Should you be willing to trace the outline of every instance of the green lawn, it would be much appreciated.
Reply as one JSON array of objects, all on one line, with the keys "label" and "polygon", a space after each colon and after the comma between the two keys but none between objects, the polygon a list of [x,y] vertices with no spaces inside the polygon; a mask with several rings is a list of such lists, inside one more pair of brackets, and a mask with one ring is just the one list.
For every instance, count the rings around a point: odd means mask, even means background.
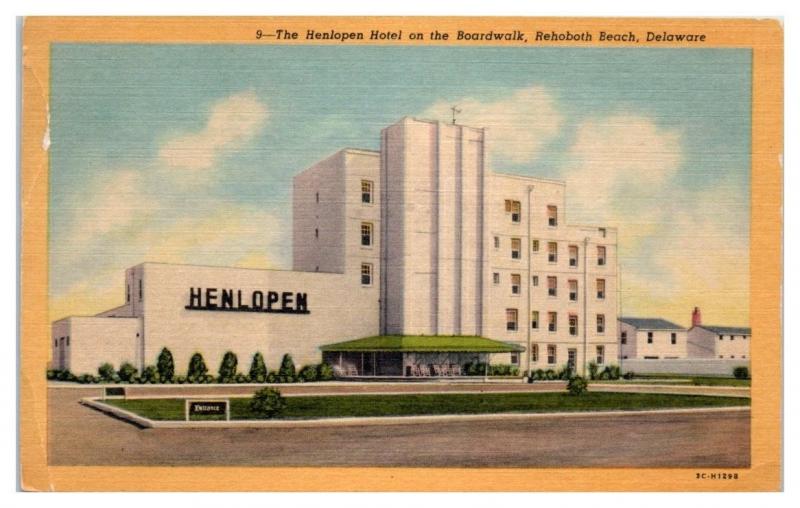
[{"label": "green lawn", "polygon": [[[443,394],[369,395],[287,397],[285,409],[278,419],[308,419],[338,417],[363,417],[453,414],[479,414],[509,412],[526,413],[536,413],[570,411],[628,410],[735,406],[749,406],[750,398],[720,397],[693,395],[589,392],[580,396],[571,396],[566,393]],[[184,420],[184,399],[110,399],[105,402],[154,420]],[[250,398],[231,398],[231,418],[236,420],[259,419],[259,415],[251,413],[249,409]]]},{"label": "green lawn", "polygon": [[590,381],[590,383],[610,383],[642,384],[676,385],[717,386],[749,387],[752,380],[718,377],[683,376],[671,375],[654,375],[652,376],[637,376],[633,379],[629,380],[623,379],[610,381],[608,380],[600,380]]}]

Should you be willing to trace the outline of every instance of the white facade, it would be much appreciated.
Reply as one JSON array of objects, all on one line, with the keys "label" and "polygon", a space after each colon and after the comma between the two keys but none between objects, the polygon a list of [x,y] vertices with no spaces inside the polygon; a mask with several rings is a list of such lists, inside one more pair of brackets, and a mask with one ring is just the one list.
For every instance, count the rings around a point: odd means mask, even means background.
[{"label": "white facade", "polygon": [[[495,363],[516,363],[522,370],[558,368],[570,362],[581,373],[588,362],[615,363],[619,355],[617,343],[617,233],[613,228],[567,225],[564,182],[495,173],[486,167],[487,139],[483,129],[405,118],[381,131],[381,152],[345,148],[295,176],[293,203],[293,271],[261,270],[147,263],[126,270],[125,304],[92,318],[69,318],[53,323],[53,363],[78,373],[93,373],[102,362],[130,361],[140,369],[155,362],[161,348],[168,347],[174,355],[177,373],[184,372],[191,354],[201,351],[211,372],[215,372],[226,350],[237,352],[240,369],[245,371],[254,352],[262,351],[271,369],[284,353],[291,353],[298,365],[320,361],[321,345],[380,334],[405,335],[473,335],[518,344],[525,352],[495,355]],[[102,322],[98,329],[80,328],[82,319]],[[59,350],[61,337],[71,337],[71,345]],[[283,297],[290,294],[287,308]]]},{"label": "white facade", "polygon": [[690,356],[687,341],[687,330],[681,326],[662,319],[654,318],[632,318],[620,317],[619,322],[620,354],[622,360],[666,360],[685,359]]},{"label": "white facade", "polygon": [[698,325],[691,328],[688,332],[688,344],[690,355],[695,358],[707,358],[731,360],[750,360],[750,354],[751,332],[750,328],[713,326],[709,325]]}]

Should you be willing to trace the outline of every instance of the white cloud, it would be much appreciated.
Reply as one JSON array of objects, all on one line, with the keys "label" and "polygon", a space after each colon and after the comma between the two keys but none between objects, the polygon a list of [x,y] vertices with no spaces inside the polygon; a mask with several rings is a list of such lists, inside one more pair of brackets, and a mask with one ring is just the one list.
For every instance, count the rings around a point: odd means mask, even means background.
[{"label": "white cloud", "polygon": [[463,98],[437,102],[422,113],[421,117],[448,121],[451,117],[451,107],[456,104],[461,111],[457,116],[458,123],[487,129],[488,144],[491,156],[495,159],[512,163],[524,163],[533,161],[540,155],[542,148],[560,132],[563,122],[563,116],[558,110],[554,96],[546,88],[535,86],[516,91],[508,97],[491,102],[486,102],[471,98]]},{"label": "white cloud", "polygon": [[166,142],[159,152],[159,156],[167,166],[178,169],[211,170],[221,152],[233,150],[250,141],[261,130],[270,115],[266,106],[253,91],[246,91],[231,96],[219,101],[212,105],[207,123],[200,131],[187,133],[173,138]]}]

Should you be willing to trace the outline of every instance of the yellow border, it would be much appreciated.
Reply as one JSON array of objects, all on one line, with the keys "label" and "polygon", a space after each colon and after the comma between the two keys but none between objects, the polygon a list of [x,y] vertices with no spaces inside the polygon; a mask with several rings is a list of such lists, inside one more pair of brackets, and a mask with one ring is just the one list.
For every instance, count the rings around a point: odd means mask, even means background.
[{"label": "yellow border", "polygon": [[[25,19],[23,38],[23,87],[21,213],[21,267],[20,450],[22,485],[26,490],[90,491],[105,490],[297,491],[573,491],[598,490],[623,491],[764,491],[781,489],[782,397],[781,296],[782,264],[783,31],[776,20],[716,19],[568,18],[387,17],[175,18],[42,17]],[[307,41],[255,41],[255,30],[278,26],[298,30],[398,30],[418,32],[468,30],[532,30],[676,31],[708,34],[703,44],[653,43],[605,44],[610,47],[752,47],[753,67],[750,317],[753,331],[752,369],[752,467],[738,470],[739,481],[696,481],[696,469],[480,469],[336,468],[146,467],[51,467],[47,465],[47,416],[45,368],[48,357],[49,320],[47,306],[47,220],[48,152],[42,147],[47,125],[49,86],[49,46],[53,42],[303,44]],[[452,41],[416,43],[428,45],[479,45]],[[597,42],[550,44],[565,46],[598,46]],[[395,44],[390,42],[361,42],[365,44]],[[485,45],[514,45],[507,43],[479,43]]]}]

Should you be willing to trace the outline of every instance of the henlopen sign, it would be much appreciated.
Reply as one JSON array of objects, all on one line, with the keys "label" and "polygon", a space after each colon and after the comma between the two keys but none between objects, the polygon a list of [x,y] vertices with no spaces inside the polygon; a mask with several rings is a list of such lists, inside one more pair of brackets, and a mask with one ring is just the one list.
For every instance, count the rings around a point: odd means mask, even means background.
[{"label": "henlopen sign", "polygon": [[253,291],[244,291],[240,289],[228,289],[192,287],[189,290],[189,303],[184,308],[188,310],[209,311],[256,312],[297,314],[309,314],[307,298],[307,294],[300,292],[282,292],[257,290]]}]

